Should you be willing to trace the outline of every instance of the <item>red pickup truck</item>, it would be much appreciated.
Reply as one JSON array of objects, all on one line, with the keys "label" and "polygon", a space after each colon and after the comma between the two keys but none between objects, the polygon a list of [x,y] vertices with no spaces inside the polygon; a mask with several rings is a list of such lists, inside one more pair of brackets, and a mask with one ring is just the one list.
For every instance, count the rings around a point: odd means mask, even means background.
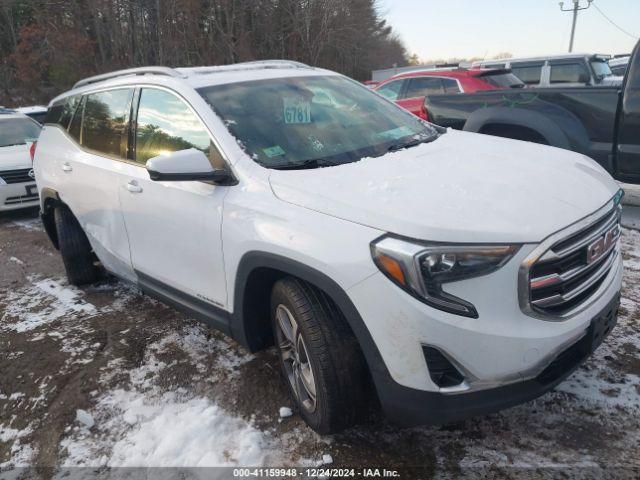
[{"label": "red pickup truck", "polygon": [[438,94],[469,93],[490,90],[497,90],[513,88],[521,88],[525,86],[509,69],[476,69],[458,68],[454,69],[446,69],[415,71],[394,76],[376,85],[374,90],[419,117],[428,120],[428,114],[424,105],[424,97]]}]

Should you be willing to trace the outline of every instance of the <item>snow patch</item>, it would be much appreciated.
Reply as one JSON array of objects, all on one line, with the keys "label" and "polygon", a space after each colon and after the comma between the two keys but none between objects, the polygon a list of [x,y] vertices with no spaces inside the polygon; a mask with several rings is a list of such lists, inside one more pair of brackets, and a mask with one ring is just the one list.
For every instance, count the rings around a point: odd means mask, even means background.
[{"label": "snow patch", "polygon": [[[10,291],[5,300],[6,306],[4,314],[0,319],[0,325],[3,329],[20,333],[27,332],[65,317],[80,315],[95,315],[97,311],[96,307],[82,299],[82,292],[74,287],[65,285],[61,279],[47,279],[35,281],[31,277],[32,285],[15,291]],[[17,322],[9,323],[9,319],[17,319]]]},{"label": "snow patch", "polygon": [[76,412],[76,420],[82,424],[88,429],[90,429],[94,426],[95,422],[92,416],[87,411],[80,409],[79,408]]},{"label": "snow patch", "polygon": [[279,415],[282,419],[283,418],[291,417],[293,413],[290,407],[280,407],[279,411]]}]

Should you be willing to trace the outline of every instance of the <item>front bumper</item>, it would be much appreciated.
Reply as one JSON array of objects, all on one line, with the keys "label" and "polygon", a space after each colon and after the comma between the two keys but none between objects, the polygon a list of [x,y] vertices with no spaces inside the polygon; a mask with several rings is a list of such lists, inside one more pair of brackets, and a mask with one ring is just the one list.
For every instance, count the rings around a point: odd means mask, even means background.
[{"label": "front bumper", "polygon": [[561,353],[536,377],[525,381],[490,389],[457,395],[423,391],[402,386],[387,376],[374,371],[374,376],[381,404],[388,418],[395,423],[406,426],[425,424],[441,424],[453,422],[474,416],[490,413],[534,399],[549,391],[570,375],[576,368],[582,364],[601,343],[615,325],[620,301],[617,294],[591,321],[580,339]]},{"label": "front bumper", "polygon": [[[479,318],[466,318],[431,308],[403,291],[381,274],[374,274],[346,291],[363,320],[379,353],[377,362],[368,361],[381,403],[388,417],[404,424],[429,423],[442,423],[514,405],[543,394],[569,375],[588,355],[582,343],[593,319],[617,305],[622,281],[622,258],[619,250],[609,272],[585,309],[570,318],[560,321],[548,321],[527,315],[518,303],[518,271],[522,262],[536,247],[532,244],[523,246],[509,263],[495,273],[447,285],[449,292],[471,302],[478,310]],[[463,374],[465,381],[453,387],[439,386],[431,375],[425,355],[424,347],[432,347],[440,351]],[[576,361],[556,362],[562,354],[575,346],[583,353]],[[557,365],[552,376],[549,365]]]},{"label": "front bumper", "polygon": [[10,184],[0,184],[0,211],[6,211],[34,207],[39,205],[39,197],[35,181],[31,182]]}]

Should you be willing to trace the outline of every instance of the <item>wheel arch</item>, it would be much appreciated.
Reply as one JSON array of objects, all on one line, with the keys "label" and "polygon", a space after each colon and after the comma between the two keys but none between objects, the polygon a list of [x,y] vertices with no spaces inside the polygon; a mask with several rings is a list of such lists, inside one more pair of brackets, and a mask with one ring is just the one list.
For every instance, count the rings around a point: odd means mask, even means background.
[{"label": "wheel arch", "polygon": [[59,245],[56,227],[55,226],[54,211],[55,207],[65,204],[61,200],[57,191],[50,188],[46,187],[41,190],[40,195],[41,209],[40,214],[43,225],[48,237],[56,249],[59,249]]},{"label": "wheel arch", "polygon": [[571,142],[563,127],[550,116],[534,111],[514,108],[498,107],[477,110],[470,115],[465,124],[463,130],[476,133],[481,133],[483,129],[493,125],[503,125],[525,129],[534,132],[545,140],[551,146],[571,150],[573,150]]},{"label": "wheel arch", "polygon": [[[341,311],[359,344],[371,373],[377,372],[389,375],[380,353],[369,331],[352,301],[342,287],[326,274],[292,259],[267,252],[252,251],[245,254],[239,263],[236,276],[234,298],[234,310],[231,329],[234,338],[251,351],[257,351],[271,344],[272,340],[270,321],[264,317],[270,314],[268,302],[264,304],[264,295],[270,294],[272,283],[285,276],[293,276],[314,285],[328,295]],[[263,297],[263,302],[255,301],[257,295]]]}]

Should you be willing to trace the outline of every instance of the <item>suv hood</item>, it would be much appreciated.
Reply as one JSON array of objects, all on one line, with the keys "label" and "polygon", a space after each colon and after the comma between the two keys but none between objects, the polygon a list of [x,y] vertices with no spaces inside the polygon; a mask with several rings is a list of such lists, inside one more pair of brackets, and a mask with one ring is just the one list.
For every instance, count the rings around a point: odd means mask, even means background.
[{"label": "suv hood", "polygon": [[531,143],[450,130],[436,141],[382,156],[340,166],[306,170],[272,171],[269,178],[274,194],[283,201],[380,230],[418,239],[445,242],[505,242],[522,243],[537,242],[600,208],[615,195],[619,187],[607,172],[588,157],[568,151]]},{"label": "suv hood", "polygon": [[30,168],[32,166],[29,153],[30,143],[29,144],[15,145],[14,146],[0,147],[0,170],[6,170],[22,168]]}]

